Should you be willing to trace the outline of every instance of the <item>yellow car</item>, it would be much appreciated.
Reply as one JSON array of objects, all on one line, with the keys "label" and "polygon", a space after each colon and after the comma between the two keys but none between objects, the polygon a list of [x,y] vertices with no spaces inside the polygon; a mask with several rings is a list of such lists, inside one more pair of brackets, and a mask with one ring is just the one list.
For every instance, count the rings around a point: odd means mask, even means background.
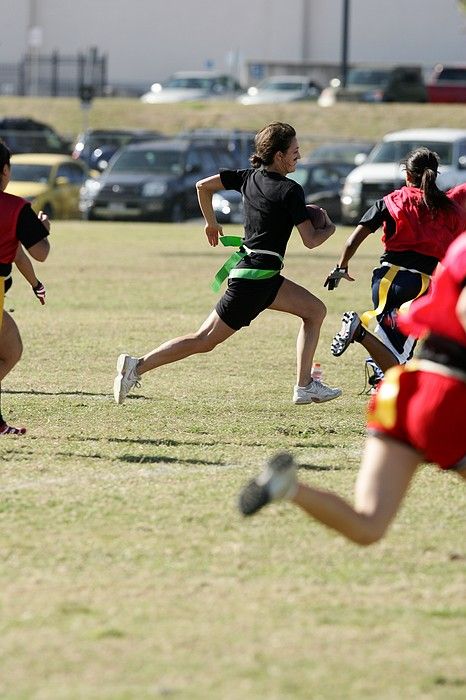
[{"label": "yellow car", "polygon": [[52,219],[80,218],[79,205],[79,190],[89,176],[89,171],[84,164],[75,160],[70,156],[59,154],[31,154],[16,154],[11,157],[11,180],[5,191],[28,200],[36,213],[41,210]]}]

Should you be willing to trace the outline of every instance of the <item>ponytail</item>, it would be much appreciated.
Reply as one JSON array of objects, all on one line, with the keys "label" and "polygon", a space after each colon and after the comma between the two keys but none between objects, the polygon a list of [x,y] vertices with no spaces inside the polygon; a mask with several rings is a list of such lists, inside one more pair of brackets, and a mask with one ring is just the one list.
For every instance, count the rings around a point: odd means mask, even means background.
[{"label": "ponytail", "polygon": [[439,158],[437,154],[424,147],[420,147],[409,154],[405,161],[405,165],[407,173],[412,184],[422,190],[423,194],[423,201],[429,210],[434,211],[441,209],[446,209],[451,207],[451,201],[443,191],[439,189],[436,183],[437,173],[438,175]]}]

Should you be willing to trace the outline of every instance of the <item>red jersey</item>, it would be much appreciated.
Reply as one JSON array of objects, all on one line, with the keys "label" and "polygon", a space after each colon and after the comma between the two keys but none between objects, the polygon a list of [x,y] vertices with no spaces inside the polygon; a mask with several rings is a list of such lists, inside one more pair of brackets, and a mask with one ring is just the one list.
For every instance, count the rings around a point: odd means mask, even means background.
[{"label": "red jersey", "polygon": [[17,224],[19,215],[24,206],[27,204],[26,200],[14,195],[8,194],[4,192],[0,192],[0,264],[12,264],[16,255],[18,245],[17,230]]},{"label": "red jersey", "polygon": [[466,182],[456,186],[447,191],[447,195],[450,199],[458,204],[464,208],[466,208]]},{"label": "red jersey", "polygon": [[456,308],[459,296],[466,285],[466,232],[464,232],[451,244],[439,270],[434,274],[431,287],[428,294],[412,303],[408,312],[399,315],[397,321],[402,331],[420,338],[430,332],[450,339],[466,347],[466,333],[456,314]]},{"label": "red jersey", "polygon": [[384,224],[384,233],[382,240],[387,251],[412,251],[441,260],[452,242],[466,227],[466,211],[452,199],[452,206],[447,209],[437,210],[434,215],[424,204],[422,189],[405,186],[387,195],[383,198],[389,212],[396,224],[396,232],[387,237]]}]

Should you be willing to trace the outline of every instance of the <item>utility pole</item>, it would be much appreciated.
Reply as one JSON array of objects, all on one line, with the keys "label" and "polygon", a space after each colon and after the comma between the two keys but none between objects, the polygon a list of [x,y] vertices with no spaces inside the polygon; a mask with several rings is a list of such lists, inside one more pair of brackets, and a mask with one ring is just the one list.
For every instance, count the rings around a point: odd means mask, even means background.
[{"label": "utility pole", "polygon": [[350,4],[350,0],[343,0],[342,36],[341,51],[341,83],[343,87],[346,87],[348,68],[348,56],[349,34]]}]

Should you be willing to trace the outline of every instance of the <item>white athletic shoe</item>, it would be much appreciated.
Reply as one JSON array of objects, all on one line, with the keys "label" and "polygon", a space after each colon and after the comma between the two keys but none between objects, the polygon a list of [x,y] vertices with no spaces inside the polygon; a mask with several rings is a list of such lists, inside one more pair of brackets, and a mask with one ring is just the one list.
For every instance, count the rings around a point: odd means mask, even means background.
[{"label": "white athletic shoe", "polygon": [[338,332],[334,337],[331,346],[331,351],[334,356],[341,356],[352,342],[354,342],[355,335],[362,324],[358,315],[355,311],[348,311],[343,314],[340,330]]},{"label": "white athletic shoe", "polygon": [[297,385],[294,387],[293,398],[293,403],[298,404],[321,403],[335,399],[342,395],[342,390],[339,388],[332,388],[317,380],[312,380],[305,388]]},{"label": "white athletic shoe", "polygon": [[126,354],[122,354],[118,357],[117,364],[117,375],[114,381],[114,397],[117,404],[122,404],[130,390],[135,386],[140,387],[140,377],[137,372],[137,368],[138,358]]},{"label": "white athletic shoe", "polygon": [[240,493],[238,503],[238,507],[241,513],[246,516],[253,514],[269,503],[276,500],[291,498],[295,495],[297,490],[296,471],[296,465],[291,454],[284,452],[276,455],[267,461],[265,468],[257,477],[246,484]]}]

